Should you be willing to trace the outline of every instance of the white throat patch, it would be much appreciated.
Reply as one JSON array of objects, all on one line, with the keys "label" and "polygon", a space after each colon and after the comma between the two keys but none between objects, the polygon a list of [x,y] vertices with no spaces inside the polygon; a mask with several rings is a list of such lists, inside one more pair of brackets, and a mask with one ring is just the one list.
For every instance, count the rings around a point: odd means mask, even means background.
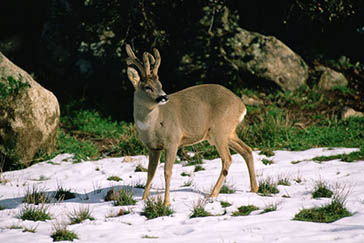
[{"label": "white throat patch", "polygon": [[149,124],[138,120],[135,121],[137,122],[135,122],[138,129],[143,130],[147,130],[149,126]]}]

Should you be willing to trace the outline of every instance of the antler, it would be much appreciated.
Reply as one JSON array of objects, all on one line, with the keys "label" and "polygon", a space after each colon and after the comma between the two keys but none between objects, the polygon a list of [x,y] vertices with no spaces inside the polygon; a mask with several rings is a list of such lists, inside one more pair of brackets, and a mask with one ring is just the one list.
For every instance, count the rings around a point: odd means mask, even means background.
[{"label": "antler", "polygon": [[142,76],[145,77],[146,75],[145,69],[144,69],[143,65],[135,55],[133,51],[132,50],[131,46],[128,44],[126,44],[126,51],[129,57],[127,60],[127,64],[129,65],[134,64],[140,71]]},{"label": "antler", "polygon": [[143,77],[149,76],[151,72],[150,69],[150,64],[154,65],[153,69],[153,73],[156,77],[157,76],[159,65],[160,67],[161,59],[160,54],[158,50],[155,48],[153,49],[154,53],[154,58],[153,55],[147,52],[143,52],[143,60],[144,64],[141,63],[132,50],[130,45],[126,43],[126,51],[129,57],[127,60],[127,64],[129,65],[133,64],[138,67],[138,68],[141,72]]},{"label": "antler", "polygon": [[156,77],[157,76],[159,65],[160,67],[161,59],[160,54],[158,50],[155,48],[153,49],[155,58],[155,62],[153,70],[153,73]]}]

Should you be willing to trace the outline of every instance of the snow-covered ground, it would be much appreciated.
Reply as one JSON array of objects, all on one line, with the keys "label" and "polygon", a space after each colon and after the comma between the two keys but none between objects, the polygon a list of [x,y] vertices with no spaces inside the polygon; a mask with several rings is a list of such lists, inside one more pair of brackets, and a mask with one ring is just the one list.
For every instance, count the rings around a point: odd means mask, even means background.
[{"label": "snow-covered ground", "polygon": [[[67,226],[69,230],[74,231],[80,238],[75,242],[129,242],[225,242],[345,242],[349,243],[364,242],[364,161],[348,163],[335,160],[319,163],[309,160],[317,156],[349,153],[357,149],[333,149],[317,148],[301,152],[275,151],[275,156],[268,158],[275,163],[266,166],[261,161],[267,157],[254,152],[256,173],[259,181],[269,177],[276,181],[280,178],[287,178],[291,184],[290,186],[278,186],[280,192],[270,197],[265,197],[249,192],[250,187],[246,165],[240,155],[233,155],[233,162],[227,178],[227,184],[232,185],[237,191],[232,194],[220,194],[218,198],[209,200],[205,209],[211,213],[222,215],[199,218],[190,218],[192,207],[212,189],[220,172],[221,160],[204,160],[203,167],[207,170],[193,173],[194,166],[183,166],[183,163],[174,165],[171,187],[171,201],[174,212],[172,216],[164,217],[148,220],[141,213],[145,205],[141,199],[143,189],[134,188],[134,194],[137,204],[133,206],[113,206],[112,202],[104,202],[104,196],[113,187],[129,187],[139,184],[145,184],[147,172],[135,172],[135,167],[140,164],[147,168],[147,157],[141,156],[122,158],[110,158],[74,164],[66,161],[71,155],[64,154],[52,159],[53,163],[43,162],[22,170],[3,173],[0,188],[0,205],[6,209],[0,211],[0,243],[9,243],[52,242],[51,234],[56,223],[67,223],[69,214],[87,206],[95,220]],[[316,183],[321,180],[340,190],[350,190],[345,206],[353,215],[329,224],[295,221],[291,219],[302,209],[327,204],[331,199],[313,199],[311,193]],[[24,206],[22,201],[26,191],[35,186],[48,192],[54,192],[60,187],[73,191],[78,195],[73,199],[49,204],[49,210],[53,219],[44,222],[24,221],[16,217]],[[163,194],[164,187],[163,164],[160,164],[151,190],[152,196]],[[230,216],[239,206],[253,204],[261,209],[248,216]],[[10,229],[14,226],[36,228],[36,233],[24,232],[20,229]],[[122,208],[132,213],[119,217],[107,217],[118,212]],[[272,204],[277,206],[277,211],[261,214],[263,209]],[[227,208],[227,213],[223,215],[224,210],[219,201],[227,201],[233,204]],[[123,181],[117,182],[106,180],[111,176],[119,176]],[[181,172],[192,173],[191,177],[181,176]],[[193,184],[187,188],[183,186],[187,181]],[[303,161],[293,165],[291,161]],[[296,180],[301,178],[302,182],[297,184]]]}]

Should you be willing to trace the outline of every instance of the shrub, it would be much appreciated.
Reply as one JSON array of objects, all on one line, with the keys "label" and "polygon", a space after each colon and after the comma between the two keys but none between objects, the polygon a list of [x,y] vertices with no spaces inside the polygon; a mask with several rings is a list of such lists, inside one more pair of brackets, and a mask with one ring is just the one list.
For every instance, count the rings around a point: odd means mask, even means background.
[{"label": "shrub", "polygon": [[147,199],[145,202],[144,210],[142,214],[143,215],[147,217],[147,219],[151,219],[163,216],[168,216],[172,214],[173,214],[173,210],[168,206],[165,206],[160,196],[156,197]]}]

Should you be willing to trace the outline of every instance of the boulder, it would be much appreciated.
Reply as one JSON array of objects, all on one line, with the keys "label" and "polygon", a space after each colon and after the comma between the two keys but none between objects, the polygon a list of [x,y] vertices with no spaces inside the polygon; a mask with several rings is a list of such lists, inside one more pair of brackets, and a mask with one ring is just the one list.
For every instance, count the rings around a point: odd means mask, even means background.
[{"label": "boulder", "polygon": [[264,104],[263,100],[254,95],[243,95],[241,99],[242,99],[242,102],[246,105],[250,105],[255,106],[262,105]]},{"label": "boulder", "polygon": [[342,111],[341,113],[341,117],[343,120],[347,119],[351,117],[364,117],[364,113],[362,112],[356,111],[353,109],[349,107],[345,107]]},{"label": "boulder", "polygon": [[53,148],[55,144],[56,134],[60,118],[60,111],[57,99],[52,92],[48,91],[35,81],[30,75],[10,61],[0,52],[0,160],[5,168],[11,168],[13,163],[19,163],[25,166],[28,166],[38,151],[50,152]]},{"label": "boulder", "polygon": [[348,81],[342,73],[338,72],[335,71],[327,67],[321,66],[317,67],[316,70],[321,73],[320,78],[318,83],[318,87],[323,90],[330,90],[334,88],[336,86],[346,86],[348,85]]},{"label": "boulder", "polygon": [[301,86],[306,85],[306,81],[308,77],[308,67],[303,59],[278,39],[272,36],[268,36],[238,28],[237,33],[228,39],[227,45],[232,49],[228,51],[223,50],[227,56],[227,58],[236,69],[249,73],[257,77],[261,80],[266,80],[274,82],[285,91],[291,91],[295,90]]}]

